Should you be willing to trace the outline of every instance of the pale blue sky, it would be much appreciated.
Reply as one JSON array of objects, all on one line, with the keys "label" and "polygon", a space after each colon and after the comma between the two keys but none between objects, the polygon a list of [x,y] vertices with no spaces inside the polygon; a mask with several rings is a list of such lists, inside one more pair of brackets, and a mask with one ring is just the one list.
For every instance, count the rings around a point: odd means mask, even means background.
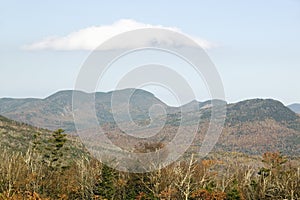
[{"label": "pale blue sky", "polygon": [[184,33],[207,40],[219,45],[206,51],[215,64],[223,81],[227,101],[234,102],[249,98],[272,98],[277,99],[287,104],[300,101],[300,86],[299,81],[300,75],[300,0],[271,0],[263,1],[259,0],[243,1],[161,1],[157,0],[143,1],[54,1],[30,1],[1,0],[0,7],[0,97],[45,97],[59,90],[73,88],[76,77],[82,64],[91,51],[79,50],[66,51],[62,50],[36,50],[32,51],[21,49],[24,45],[34,43],[50,36],[66,36],[72,32],[93,26],[109,25],[121,19],[131,19],[141,23],[179,28]]}]

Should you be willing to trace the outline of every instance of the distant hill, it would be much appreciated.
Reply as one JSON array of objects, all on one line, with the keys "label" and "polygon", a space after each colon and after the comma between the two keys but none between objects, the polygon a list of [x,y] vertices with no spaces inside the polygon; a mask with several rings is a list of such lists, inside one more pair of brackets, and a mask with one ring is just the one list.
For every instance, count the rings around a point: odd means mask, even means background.
[{"label": "distant hill", "polygon": [[295,103],[297,104],[292,104],[287,107],[289,108],[296,113],[300,114],[300,104],[299,104]]},{"label": "distant hill", "polygon": [[[224,128],[221,136],[215,148],[216,151],[233,151],[244,152],[254,154],[260,154],[266,151],[280,151],[287,154],[294,155],[300,155],[300,116],[278,101],[270,99],[252,99],[232,104],[227,104],[227,113]],[[200,116],[199,132],[197,135],[193,144],[192,148],[196,149],[200,146],[209,125],[212,106],[227,103],[219,100],[215,100],[203,102],[193,101],[181,107],[170,107],[161,101],[152,94],[143,90],[135,90],[129,102],[129,111],[133,120],[140,125],[147,125],[150,120],[149,109],[154,105],[159,105],[167,110],[167,123],[157,136],[149,138],[154,141],[169,141],[173,138],[180,123],[181,109],[187,110],[190,121],[183,124],[185,130],[198,125],[197,122]],[[64,129],[71,133],[76,131],[73,119],[72,106],[72,99],[73,91],[61,91],[50,96],[44,99],[0,99],[0,114],[12,119],[40,127],[52,130],[60,128]],[[111,102],[112,92],[105,93],[99,92],[92,94],[88,94],[75,91],[84,96],[95,97],[95,105],[97,117],[100,124],[104,125],[106,132],[123,148],[131,149],[144,140],[140,139],[132,139],[132,137],[126,136],[115,124],[112,113],[111,106]],[[123,90],[115,91],[117,102],[116,110],[123,120],[124,124],[130,127],[126,114],[126,96],[134,90],[132,88]],[[140,131],[151,134],[155,127],[146,127]],[[81,101],[82,105],[85,106],[86,101]],[[157,114],[156,118],[160,120],[160,116]]]}]

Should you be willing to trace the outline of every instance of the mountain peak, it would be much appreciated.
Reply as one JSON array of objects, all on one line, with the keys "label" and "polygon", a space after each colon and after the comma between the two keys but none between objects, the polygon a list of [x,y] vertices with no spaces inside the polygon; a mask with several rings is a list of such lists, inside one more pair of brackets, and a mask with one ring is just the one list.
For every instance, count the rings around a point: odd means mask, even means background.
[{"label": "mountain peak", "polygon": [[270,99],[250,99],[233,104],[229,104],[228,109],[227,120],[231,120],[231,124],[233,122],[260,121],[263,121],[267,119],[272,119],[278,122],[289,122],[294,121],[298,119],[298,116],[288,108],[285,106],[280,102],[276,100]]}]

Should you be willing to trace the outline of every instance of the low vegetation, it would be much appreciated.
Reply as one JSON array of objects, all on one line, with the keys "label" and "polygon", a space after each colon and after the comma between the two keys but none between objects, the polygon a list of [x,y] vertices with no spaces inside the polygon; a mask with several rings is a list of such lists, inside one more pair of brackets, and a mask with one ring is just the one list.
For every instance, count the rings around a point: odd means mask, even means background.
[{"label": "low vegetation", "polygon": [[65,166],[63,162],[64,154],[60,151],[64,148],[65,138],[59,130],[53,133],[52,143],[47,151],[52,156],[46,156],[38,151],[38,147],[31,148],[25,153],[4,150],[0,156],[0,199],[30,199],[34,200],[51,199],[153,199],[189,199],[193,200],[252,199],[300,199],[300,173],[299,160],[292,160],[276,152],[267,152],[260,157],[252,158],[245,155],[233,153],[216,156],[212,155],[204,159],[198,160],[192,155],[189,159],[183,159],[167,167],[153,172],[138,174],[120,172],[101,163],[88,156],[76,157]]}]

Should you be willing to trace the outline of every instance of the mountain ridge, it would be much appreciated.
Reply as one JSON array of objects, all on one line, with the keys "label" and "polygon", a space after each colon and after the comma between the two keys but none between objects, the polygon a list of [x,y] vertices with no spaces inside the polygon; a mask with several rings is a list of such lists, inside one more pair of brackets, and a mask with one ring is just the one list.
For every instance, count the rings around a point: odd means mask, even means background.
[{"label": "mountain ridge", "polygon": [[[61,122],[60,124],[56,122],[55,124],[62,126],[67,118],[72,118],[72,99],[74,92],[86,95],[91,95],[95,96],[96,108],[102,109],[103,113],[96,113],[101,117],[104,113],[111,116],[112,112],[107,111],[111,109],[111,98],[113,91],[117,98],[119,104],[126,104],[122,98],[122,96],[127,98],[127,94],[133,91],[132,100],[134,105],[134,109],[139,110],[139,114],[146,112],[153,104],[157,104],[166,109],[170,114],[179,113],[181,109],[192,112],[197,108],[204,110],[208,110],[214,105],[222,104],[222,103],[227,105],[227,124],[228,122],[228,116],[235,120],[241,121],[254,120],[263,120],[259,117],[269,118],[267,117],[273,117],[277,121],[281,121],[281,118],[291,122],[299,117],[295,114],[289,111],[281,102],[271,99],[253,99],[245,100],[235,103],[227,103],[221,100],[209,100],[202,102],[195,100],[193,100],[181,106],[175,107],[169,106],[159,99],[153,94],[147,91],[139,89],[131,89],[103,92],[88,93],[81,91],[67,90],[59,91],[43,99],[35,98],[23,98],[19,99],[9,98],[0,98],[0,114],[14,120],[45,128],[52,130],[59,128],[59,127],[44,126],[38,123],[36,124],[29,118],[40,118],[39,114],[48,115],[46,114],[58,115]],[[123,105],[116,109],[123,110]],[[210,116],[209,110],[206,117]],[[237,111],[239,115],[235,116]],[[147,103],[147,107],[143,105]],[[66,130],[69,131],[68,127]]]},{"label": "mountain ridge", "polygon": [[[171,139],[174,135],[180,124],[187,130],[198,125],[199,134],[196,139],[195,146],[201,143],[204,134],[208,127],[211,115],[212,107],[226,103],[227,111],[224,128],[218,143],[215,148],[245,152],[260,153],[271,149],[293,154],[300,154],[300,117],[280,102],[272,99],[252,99],[230,104],[220,100],[211,100],[203,102],[193,101],[179,107],[171,107],[164,103],[149,92],[142,90],[136,90],[129,102],[128,108],[134,123],[143,126],[151,123],[153,116],[157,118],[159,122],[164,120],[159,116],[149,112],[149,109],[154,105],[158,105],[165,109],[167,113],[167,120],[161,134],[167,134],[162,138],[167,138]],[[11,99],[0,99],[0,115],[39,127],[55,130],[59,128],[65,129],[67,133],[76,134],[76,129],[74,124],[72,104],[72,96],[74,91],[67,91],[61,91],[43,99]],[[105,132],[123,134],[114,121],[113,112],[111,106],[111,99],[113,92],[86,93],[79,91],[75,91],[87,97],[95,97],[95,108],[99,124],[107,128]],[[128,122],[126,106],[128,104],[127,95],[131,93],[133,89],[120,90],[115,92],[117,102],[115,110],[123,121],[121,123],[125,124],[129,129],[132,125]],[[136,145],[139,141],[132,142],[125,136],[115,136],[116,143],[122,143],[127,142],[124,148]],[[181,120],[182,110],[186,111],[190,122],[181,124]],[[155,129],[155,124],[142,130],[150,133]],[[79,105],[85,106],[85,102],[79,102]],[[200,125],[196,124],[200,119]],[[158,138],[153,137],[155,142]]]}]

